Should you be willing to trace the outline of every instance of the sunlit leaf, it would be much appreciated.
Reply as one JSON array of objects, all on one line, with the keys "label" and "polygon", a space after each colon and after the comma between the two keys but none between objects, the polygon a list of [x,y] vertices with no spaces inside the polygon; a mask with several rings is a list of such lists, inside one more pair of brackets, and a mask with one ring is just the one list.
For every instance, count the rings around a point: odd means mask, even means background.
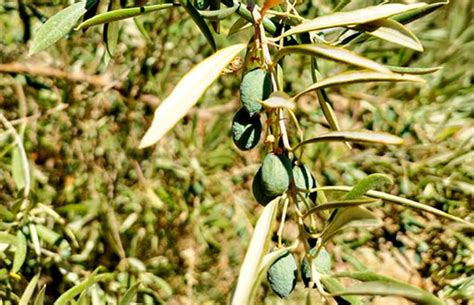
[{"label": "sunlit leaf", "polygon": [[36,296],[34,303],[34,305],[42,305],[44,304],[44,300],[46,291],[46,285],[43,286],[43,287]]},{"label": "sunlit leaf", "polygon": [[17,239],[14,235],[4,232],[0,232],[0,243],[7,244],[16,245],[17,241]]},{"label": "sunlit leaf", "polygon": [[262,261],[265,254],[268,250],[268,245],[271,238],[273,225],[276,215],[278,204],[282,198],[278,197],[266,205],[258,220],[242,265],[241,266],[237,283],[232,299],[231,305],[252,304],[251,298],[255,283],[258,281],[258,272]]},{"label": "sunlit leaf", "polygon": [[275,56],[274,61],[277,62],[282,59],[285,55],[295,53],[315,56],[328,59],[333,60],[376,71],[384,73],[390,73],[390,70],[379,64],[373,61],[348,50],[341,48],[327,45],[319,44],[304,44],[302,45],[288,46],[281,48]]},{"label": "sunlit leaf", "polygon": [[33,294],[40,276],[40,273],[38,273],[31,279],[24,291],[18,304],[21,305],[28,305]]},{"label": "sunlit leaf", "polygon": [[[331,293],[335,293],[344,289],[344,286],[336,279],[332,277],[327,276],[323,276],[321,277],[321,281],[323,284],[325,289]],[[350,296],[349,295],[345,296],[340,296],[351,305],[364,305],[364,303],[358,298],[354,296]]]},{"label": "sunlit leaf", "polygon": [[18,231],[17,232],[17,237],[16,248],[13,263],[12,269],[11,271],[15,273],[19,271],[23,265],[25,261],[27,252],[27,241],[25,236],[20,230]]},{"label": "sunlit leaf", "polygon": [[369,143],[391,145],[399,145],[403,143],[402,139],[396,136],[386,133],[382,132],[364,131],[332,131],[304,141],[295,146],[294,151],[303,145],[320,142],[335,141],[351,142],[364,143]]},{"label": "sunlit leaf", "polygon": [[49,18],[47,22],[40,27],[33,39],[33,42],[29,54],[31,55],[39,52],[51,46],[64,36],[72,29],[79,19],[86,11],[85,4],[86,6],[86,1],[82,1],[74,4],[60,11],[50,18]]},{"label": "sunlit leaf", "polygon": [[425,82],[422,78],[412,75],[390,74],[375,72],[360,71],[358,72],[352,72],[339,74],[331,77],[326,78],[312,85],[296,95],[293,99],[296,99],[302,95],[311,91],[333,86],[345,85],[347,84],[364,82],[387,81],[402,81],[421,82]]},{"label": "sunlit leaf", "polygon": [[294,110],[296,106],[295,104],[289,96],[285,93],[280,91],[276,91],[271,94],[269,98],[261,102],[265,107],[270,108],[283,108],[287,109]]},{"label": "sunlit leaf", "polygon": [[403,24],[406,24],[423,17],[440,8],[449,3],[449,1],[444,1],[446,2],[440,2],[428,4],[415,9],[411,10],[407,12],[401,13],[391,17],[391,19],[392,19]]},{"label": "sunlit leaf", "polygon": [[376,215],[366,209],[362,207],[350,207],[339,210],[332,219],[328,226],[326,227],[321,235],[321,237],[323,244],[335,235],[342,230],[349,228],[358,227],[377,227],[382,225],[383,223]]},{"label": "sunlit leaf", "polygon": [[211,46],[214,51],[217,50],[216,44],[213,36],[208,26],[203,18],[196,9],[191,2],[192,1],[187,1],[187,3],[183,5],[184,9],[186,10],[205,37]]},{"label": "sunlit leaf", "polygon": [[372,189],[378,188],[384,185],[389,185],[393,184],[393,179],[388,176],[384,174],[375,173],[368,176],[359,181],[345,197],[346,200],[352,200],[357,199],[363,196],[368,191]]},{"label": "sunlit leaf", "polygon": [[379,202],[381,202],[375,199],[356,199],[354,200],[350,200],[332,201],[312,207],[302,216],[306,217],[313,213],[319,212],[324,210],[340,208],[345,207],[352,207],[360,205],[371,204]]},{"label": "sunlit leaf", "polygon": [[371,22],[377,20],[386,18],[412,10],[426,6],[428,4],[422,3],[415,3],[413,4],[388,4],[377,6],[373,6],[348,12],[339,12],[332,14],[319,17],[301,24],[292,28],[283,34],[282,36],[287,36],[295,34],[335,27],[356,25]]},{"label": "sunlit leaf", "polygon": [[335,293],[332,293],[333,296],[354,295],[368,295],[391,296],[396,296],[403,297],[418,304],[431,305],[443,305],[444,303],[433,295],[419,288],[406,284],[398,282],[372,281],[359,283],[347,288],[345,288]]},{"label": "sunlit leaf", "polygon": [[396,21],[389,19],[381,19],[368,23],[360,25],[354,28],[359,31],[363,31],[365,33],[370,35],[399,45],[405,47],[412,49],[419,52],[423,52],[423,47],[421,43],[415,35],[407,28],[400,23]]},{"label": "sunlit leaf", "polygon": [[140,143],[140,149],[152,145],[161,139],[196,103],[208,87],[217,79],[221,72],[236,55],[247,46],[244,44],[237,44],[220,50],[197,65],[182,78],[173,91],[159,106],[155,112],[151,127],[147,131]]},{"label": "sunlit leaf", "polygon": [[98,275],[97,273],[100,268],[98,268],[85,280],[71,288],[59,296],[59,297],[54,303],[54,305],[66,305],[78,295],[95,283],[106,279],[111,277],[113,275],[110,273],[102,274]]}]

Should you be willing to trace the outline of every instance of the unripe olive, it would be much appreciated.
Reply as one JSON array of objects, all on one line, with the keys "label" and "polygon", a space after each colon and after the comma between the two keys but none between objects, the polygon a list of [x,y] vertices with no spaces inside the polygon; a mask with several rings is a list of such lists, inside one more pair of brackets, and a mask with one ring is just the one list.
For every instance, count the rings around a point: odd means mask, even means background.
[{"label": "unripe olive", "polygon": [[250,116],[250,115],[245,108],[241,108],[236,114],[233,119],[232,126],[232,137],[233,141],[237,147],[241,150],[247,150],[251,149],[257,145],[260,139],[261,134],[262,130],[262,126],[260,120],[259,115]]},{"label": "unripe olive", "polygon": [[273,153],[268,153],[264,159],[261,169],[262,184],[265,194],[269,196],[279,196],[285,192],[286,192],[289,186],[291,174],[291,164],[289,160],[286,156],[282,155],[277,155]]},{"label": "unripe olive", "polygon": [[261,111],[262,106],[257,100],[263,100],[267,99],[272,91],[272,86],[270,74],[267,71],[259,69],[255,69],[248,72],[243,76],[240,87],[241,102],[248,112],[252,115]]},{"label": "unripe olive", "polygon": [[294,289],[296,284],[297,276],[297,264],[295,259],[292,253],[288,252],[281,256],[270,266],[267,272],[267,278],[271,288],[279,297],[284,298],[290,295]]},{"label": "unripe olive", "polygon": [[[315,187],[316,185],[315,180],[311,173],[311,172],[307,166],[302,164],[299,164],[294,166],[292,172],[295,185],[298,189],[305,190],[309,190]],[[314,200],[315,203],[317,194],[318,193],[315,192],[311,193],[307,193],[304,198],[310,198],[313,202]]]},{"label": "unripe olive", "polygon": [[[311,267],[306,256],[303,258],[301,266],[301,272],[303,281],[306,287],[308,287],[311,280],[311,268],[314,268],[318,273],[326,274],[330,272],[331,266],[331,258],[329,253],[325,249],[321,249],[318,254],[312,261]],[[309,253],[313,255],[316,253],[316,248],[312,248]],[[311,288],[315,288],[314,282]]]},{"label": "unripe olive", "polygon": [[199,10],[203,10],[207,9],[210,5],[210,0],[195,0],[194,4],[195,8]]},{"label": "unripe olive", "polygon": [[261,179],[261,169],[259,169],[256,174],[253,181],[252,185],[252,189],[254,196],[258,203],[264,206],[265,206],[277,196],[268,196],[265,194]]}]

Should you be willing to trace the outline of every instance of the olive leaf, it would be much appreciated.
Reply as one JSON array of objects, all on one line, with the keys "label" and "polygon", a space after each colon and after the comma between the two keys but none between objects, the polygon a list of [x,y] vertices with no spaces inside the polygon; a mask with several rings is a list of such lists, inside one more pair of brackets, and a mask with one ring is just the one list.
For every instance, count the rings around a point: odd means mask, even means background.
[{"label": "olive leaf", "polygon": [[186,1],[186,3],[182,3],[184,8],[191,17],[200,30],[203,34],[211,46],[214,51],[216,51],[217,47],[213,36],[208,26],[203,18],[190,1]]},{"label": "olive leaf", "polygon": [[417,75],[433,73],[441,69],[443,67],[430,67],[426,68],[420,67],[405,67],[391,66],[385,65],[386,68],[393,72],[403,74],[419,74]]},{"label": "olive leaf", "polygon": [[392,19],[403,24],[406,24],[423,17],[427,15],[448,4],[449,2],[450,1],[445,1],[443,2],[431,3],[409,11],[392,16],[391,19]]},{"label": "olive leaf", "polygon": [[237,11],[239,9],[240,3],[239,4],[231,7],[217,10],[209,11],[199,11],[199,14],[204,18],[209,20],[216,21],[221,20],[227,18]]},{"label": "olive leaf", "polygon": [[294,98],[295,99],[306,93],[324,88],[333,86],[344,85],[354,83],[366,82],[385,81],[402,81],[421,82],[425,82],[422,78],[412,75],[390,74],[375,72],[361,71],[353,72],[343,73],[330,77],[324,79],[310,86],[297,94]]},{"label": "olive leaf", "polygon": [[339,12],[323,16],[304,22],[299,25],[294,27],[287,31],[282,35],[283,37],[295,34],[319,30],[329,28],[345,26],[351,26],[371,22],[376,20],[383,19],[419,8],[426,6],[426,3],[416,3],[412,4],[388,4],[377,6],[373,6],[348,12]]},{"label": "olive leaf", "polygon": [[386,133],[382,132],[364,131],[332,131],[301,142],[294,147],[293,150],[297,150],[299,148],[304,145],[320,142],[336,141],[363,143],[383,144],[388,145],[399,145],[403,143],[402,139],[396,136]]},{"label": "olive leaf", "polygon": [[333,296],[356,295],[370,295],[393,296],[398,296],[403,297],[417,304],[432,305],[442,305],[445,303],[433,295],[417,287],[399,282],[391,281],[390,282],[384,281],[369,281],[367,282],[359,283],[347,288],[332,293]]},{"label": "olive leaf", "polygon": [[74,26],[82,15],[84,15],[86,11],[85,4],[86,6],[86,1],[81,1],[70,6],[62,10],[47,20],[47,22],[41,26],[34,37],[29,53],[30,56],[41,51],[51,46],[68,33]]},{"label": "olive leaf", "polygon": [[404,26],[400,23],[394,20],[388,19],[381,19],[368,23],[357,26],[354,28],[358,31],[362,31],[368,35],[388,41],[399,45],[405,47],[412,49],[419,52],[423,52],[423,46],[419,40],[408,28]]},{"label": "olive leaf", "polygon": [[173,7],[174,5],[171,3],[166,3],[164,4],[160,4],[138,7],[129,8],[121,9],[114,9],[104,13],[95,16],[81,23],[76,29],[77,30],[84,29],[93,26],[112,22],[126,19],[138,16],[143,14],[157,11]]},{"label": "olive leaf", "polygon": [[[335,278],[329,276],[325,276],[323,275],[320,280],[324,286],[325,289],[331,293],[335,293],[344,289],[344,286]],[[364,305],[364,303],[357,297],[348,295],[344,295],[340,297],[342,298],[350,304],[355,305]]]},{"label": "olive leaf", "polygon": [[387,184],[393,184],[393,179],[388,176],[384,174],[375,173],[368,176],[359,181],[351,190],[350,192],[345,195],[345,200],[352,200],[357,199],[361,197],[368,191],[372,189],[380,187]]},{"label": "olive leaf", "polygon": [[[112,23],[104,23],[103,37],[105,44],[106,42],[106,47],[107,51],[111,58],[114,54],[118,43],[119,36],[120,24],[116,22]],[[113,11],[118,9],[119,7],[120,9],[120,0],[112,0],[109,4],[109,11]]]},{"label": "olive leaf", "polygon": [[345,207],[352,207],[360,205],[371,204],[376,203],[381,201],[374,199],[353,199],[355,200],[350,200],[332,201],[312,207],[307,211],[304,213],[303,217],[306,217],[313,213],[319,212],[324,210],[340,208]]},{"label": "olive leaf", "polygon": [[11,158],[12,174],[13,180],[18,191],[24,188],[26,184],[25,177],[26,179],[25,174],[23,168],[23,161],[21,157],[21,153],[19,148],[18,147],[14,147],[12,151],[12,160]]},{"label": "olive leaf", "polygon": [[21,305],[28,305],[33,294],[39,279],[40,275],[40,273],[38,273],[31,279],[24,291],[18,304]]},{"label": "olive leaf", "polygon": [[262,101],[261,104],[268,108],[283,108],[287,109],[294,110],[296,106],[295,104],[289,96],[285,93],[281,91],[276,91],[272,93],[268,99]]},{"label": "olive leaf", "polygon": [[345,49],[322,44],[301,44],[303,45],[288,46],[281,48],[275,56],[274,61],[276,63],[282,59],[285,55],[294,53],[317,56],[319,58],[324,58],[341,62],[383,73],[390,73],[390,70],[383,66],[371,60]]},{"label": "olive leaf", "polygon": [[133,299],[136,295],[138,291],[138,288],[141,283],[142,282],[138,281],[129,287],[123,296],[119,303],[119,305],[127,305],[132,303]]},{"label": "olive leaf", "polygon": [[184,117],[191,107],[194,106],[205,91],[217,78],[230,61],[241,51],[247,46],[244,44],[236,44],[221,50],[217,52],[200,63],[188,72],[180,81],[169,96],[159,105],[155,112],[151,127],[147,131],[140,143],[140,149],[152,145],[158,141],[183,117]]},{"label": "olive leaf", "polygon": [[17,232],[16,243],[16,248],[11,272],[15,273],[19,271],[23,265],[25,261],[27,252],[27,241],[25,236],[20,230]]},{"label": "olive leaf", "polygon": [[259,286],[255,283],[258,281],[258,272],[265,254],[268,250],[268,247],[271,236],[272,230],[276,215],[278,204],[281,199],[282,198],[278,197],[265,206],[258,220],[239,273],[237,284],[231,300],[231,305],[250,304],[254,303],[251,300],[254,287]]},{"label": "olive leaf", "polygon": [[34,305],[42,305],[44,304],[44,300],[46,291],[46,285],[43,286],[43,287],[36,296],[34,303]]},{"label": "olive leaf", "polygon": [[17,242],[17,238],[13,235],[5,232],[0,232],[0,243],[7,244],[16,245]]}]

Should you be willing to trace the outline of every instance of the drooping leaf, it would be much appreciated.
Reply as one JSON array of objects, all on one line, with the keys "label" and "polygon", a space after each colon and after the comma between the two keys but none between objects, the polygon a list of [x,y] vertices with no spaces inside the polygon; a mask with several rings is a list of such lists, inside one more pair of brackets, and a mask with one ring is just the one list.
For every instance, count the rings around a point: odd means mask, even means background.
[{"label": "drooping leaf", "polygon": [[189,110],[199,99],[205,91],[218,77],[220,73],[235,56],[247,46],[244,44],[237,44],[220,50],[197,65],[182,78],[173,91],[160,105],[155,112],[151,127],[147,131],[140,144],[140,149],[152,145],[161,139]]},{"label": "drooping leaf", "polygon": [[409,11],[426,6],[428,4],[422,3],[416,3],[412,4],[388,4],[377,6],[373,6],[348,12],[339,12],[315,18],[315,19],[304,22],[299,25],[292,28],[284,33],[282,36],[287,36],[295,34],[336,27],[356,25],[371,22],[377,20],[386,18]]},{"label": "drooping leaf", "polygon": [[33,39],[33,42],[29,54],[31,55],[39,52],[51,46],[68,33],[86,11],[85,4],[86,6],[86,1],[81,1],[70,6],[60,11],[50,18],[49,18],[47,22],[40,27]]},{"label": "drooping leaf", "polygon": [[187,3],[183,5],[184,9],[186,10],[193,20],[205,37],[211,46],[214,51],[216,51],[217,47],[213,36],[208,26],[203,18],[190,1],[187,1]]},{"label": "drooping leaf", "polygon": [[310,55],[337,61],[342,62],[367,69],[377,71],[383,73],[390,73],[390,70],[379,64],[371,60],[361,56],[355,53],[345,49],[322,44],[301,44],[303,45],[288,46],[281,48],[275,56],[274,61],[277,62],[282,59],[285,55],[294,53]]},{"label": "drooping leaf", "polygon": [[231,302],[232,305],[249,304],[253,303],[251,299],[253,290],[256,282],[258,279],[258,272],[262,261],[265,254],[268,250],[268,245],[271,237],[273,225],[275,220],[278,204],[281,198],[278,197],[266,205],[258,220],[243,262],[241,266],[237,283]]},{"label": "drooping leaf", "polygon": [[335,235],[342,230],[349,228],[356,227],[376,227],[382,225],[383,223],[376,215],[366,209],[362,207],[348,207],[350,208],[345,208],[338,211],[324,230],[321,237],[323,244],[327,242],[331,238]]},{"label": "drooping leaf", "polygon": [[23,265],[25,261],[27,252],[27,241],[25,236],[19,229],[17,232],[17,237],[16,248],[13,263],[12,270],[10,270],[14,273],[15,273],[19,271]]},{"label": "drooping leaf", "polygon": [[397,282],[375,281],[371,281],[367,282],[359,283],[331,294],[334,296],[353,295],[368,295],[391,296],[396,296],[403,297],[417,304],[428,305],[445,305],[442,301],[433,295],[419,288],[406,284]]},{"label": "drooping leaf", "polygon": [[128,288],[121,300],[120,299],[119,305],[127,305],[132,303],[133,299],[136,295],[138,291],[138,287],[142,283],[138,281]]},{"label": "drooping leaf", "polygon": [[357,26],[353,29],[360,31],[377,38],[381,39],[412,49],[419,52],[423,52],[423,47],[421,43],[418,39],[408,28],[404,26],[400,23],[394,20],[388,19],[381,19],[368,23]]},{"label": "drooping leaf", "polygon": [[54,303],[54,305],[66,305],[78,295],[91,286],[95,283],[106,279],[111,277],[112,275],[111,273],[107,273],[98,275],[97,273],[100,268],[98,268],[85,280],[71,288],[62,294],[60,296]]},{"label": "drooping leaf", "polygon": [[40,276],[40,273],[38,273],[31,279],[23,293],[20,300],[18,304],[21,305],[28,305],[33,294]]},{"label": "drooping leaf", "polygon": [[25,174],[23,168],[23,164],[19,148],[15,146],[12,150],[12,159],[11,163],[12,169],[12,174],[13,180],[18,191],[24,188],[26,184],[25,178]]},{"label": "drooping leaf", "polygon": [[403,143],[402,139],[396,136],[386,133],[382,132],[364,131],[336,131],[332,132],[329,132],[310,139],[304,141],[295,146],[293,150],[297,149],[303,145],[308,145],[306,144],[328,141],[336,141],[364,143],[369,143],[391,145],[399,145]]},{"label": "drooping leaf", "polygon": [[374,72],[361,71],[359,72],[355,72],[343,73],[330,77],[324,79],[312,85],[296,95],[293,99],[296,99],[302,95],[311,91],[333,86],[345,85],[347,84],[364,82],[387,81],[402,81],[421,82],[425,82],[422,78],[412,75],[388,74],[384,73]]},{"label": "drooping leaf", "polygon": [[93,26],[112,22],[126,19],[138,16],[143,14],[157,11],[170,8],[174,6],[172,3],[166,3],[164,4],[160,4],[138,7],[119,9],[112,10],[95,16],[81,23],[76,29],[77,30],[84,29]]},{"label": "drooping leaf", "polygon": [[283,108],[287,109],[294,110],[296,106],[295,104],[289,96],[285,93],[280,91],[276,91],[271,94],[269,98],[261,102],[265,107],[270,108]]},{"label": "drooping leaf", "polygon": [[[111,58],[114,56],[115,52],[118,42],[119,36],[120,24],[116,22],[112,22],[114,23],[108,23],[104,24],[103,38],[106,45],[106,47],[107,51]],[[116,10],[120,8],[120,0],[111,0],[109,4],[109,12],[112,11]]]},{"label": "drooping leaf", "polygon": [[217,10],[213,11],[199,11],[200,15],[204,18],[210,20],[221,20],[227,18],[233,14],[238,10],[241,3],[239,3],[239,4],[232,7]]},{"label": "drooping leaf", "polygon": [[363,196],[368,191],[382,186],[387,184],[389,185],[393,184],[392,178],[384,174],[375,173],[368,176],[359,181],[345,197],[345,200],[352,200],[357,199]]}]

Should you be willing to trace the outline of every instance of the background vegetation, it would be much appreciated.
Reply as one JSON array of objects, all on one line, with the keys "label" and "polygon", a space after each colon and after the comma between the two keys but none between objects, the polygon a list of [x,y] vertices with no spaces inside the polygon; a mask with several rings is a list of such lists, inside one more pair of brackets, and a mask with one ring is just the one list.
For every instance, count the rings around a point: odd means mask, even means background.
[{"label": "background vegetation", "polygon": [[[39,286],[46,285],[45,303],[49,304],[65,291],[86,279],[101,265],[106,276],[88,290],[84,296],[94,304],[117,301],[138,280],[138,302],[177,304],[223,304],[231,292],[260,208],[251,195],[251,183],[261,158],[258,152],[241,153],[233,146],[230,134],[231,117],[239,107],[238,89],[240,74],[226,74],[209,90],[199,104],[166,138],[151,148],[138,150],[138,143],[150,123],[154,109],[191,67],[213,52],[192,21],[178,8],[137,17],[137,23],[145,29],[148,37],[142,35],[133,20],[122,22],[117,55],[108,63],[100,29],[92,28],[83,33],[75,32],[45,52],[29,57],[27,41],[40,24],[39,18],[30,17],[32,33],[26,31],[16,3],[1,3],[0,8],[0,111],[23,138],[31,172],[30,210],[23,209],[23,180],[18,178],[18,157],[11,131],[3,122],[0,137],[0,230],[15,235],[19,228],[28,239],[26,262],[17,273],[11,273],[14,251],[5,244],[0,244],[0,300],[5,304],[16,304],[31,279],[40,271]],[[459,0],[410,25],[425,47],[423,54],[375,40],[358,48],[390,65],[430,67],[441,65],[442,69],[426,78],[426,85],[398,84],[354,85],[329,91],[343,129],[363,128],[389,132],[405,138],[402,148],[356,145],[351,152],[342,144],[315,144],[306,148],[306,162],[322,185],[352,185],[370,173],[383,172],[394,178],[396,186],[386,191],[419,201],[466,219],[474,219],[474,146],[473,3],[468,0]],[[427,289],[453,304],[474,304],[474,232],[459,225],[392,205],[385,205],[376,211],[386,220],[383,227],[370,232],[359,229],[340,235],[330,249],[336,262],[335,269],[352,268],[361,263],[379,272]],[[299,100],[298,116],[309,137],[328,129],[313,94]],[[294,94],[311,84],[307,57],[294,55],[286,68],[287,93]],[[222,47],[232,41],[246,41],[250,33],[238,34],[225,38],[232,21],[224,21],[216,43]],[[35,1],[31,6],[49,17],[67,4],[60,1]],[[314,15],[332,10],[332,1],[305,2],[300,5]],[[260,292],[261,302],[267,304],[279,302],[266,286]],[[288,223],[285,234],[288,241],[296,239],[297,227]],[[304,297],[302,284],[298,284],[297,291],[287,302],[295,303]],[[374,298],[372,304],[404,304],[402,300]],[[323,71],[329,72],[336,67],[323,61]]]}]

